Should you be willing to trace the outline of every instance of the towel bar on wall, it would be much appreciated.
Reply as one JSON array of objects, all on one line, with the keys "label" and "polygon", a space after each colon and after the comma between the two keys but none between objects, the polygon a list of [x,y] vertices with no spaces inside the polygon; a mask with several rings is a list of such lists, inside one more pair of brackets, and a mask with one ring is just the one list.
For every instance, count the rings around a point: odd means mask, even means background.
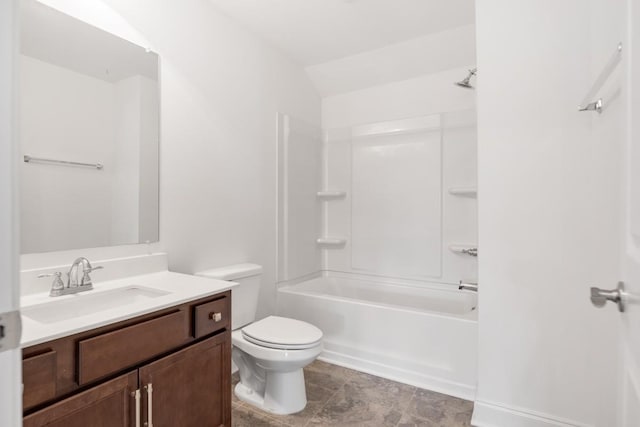
[{"label": "towel bar on wall", "polygon": [[102,170],[104,166],[100,163],[87,163],[71,161],[51,159],[33,157],[28,155],[24,155],[24,163],[37,162],[50,163],[62,165],[80,166],[87,167],[96,168],[94,169]]},{"label": "towel bar on wall", "polygon": [[601,98],[593,100],[613,72],[621,61],[622,57],[622,43],[618,43],[616,50],[602,70],[579,106],[577,111],[595,111],[600,114],[603,108],[603,99]]}]

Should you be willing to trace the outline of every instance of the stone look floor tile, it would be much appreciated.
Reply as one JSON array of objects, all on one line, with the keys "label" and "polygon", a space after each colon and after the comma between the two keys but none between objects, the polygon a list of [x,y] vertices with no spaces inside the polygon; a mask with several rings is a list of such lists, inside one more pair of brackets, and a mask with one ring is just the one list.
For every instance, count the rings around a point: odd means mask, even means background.
[{"label": "stone look floor tile", "polygon": [[466,427],[470,426],[470,420],[473,407],[472,402],[438,393],[426,390],[418,389],[415,394],[408,407],[406,413],[410,415],[436,423],[436,425],[446,427]]},{"label": "stone look floor tile", "polygon": [[305,368],[304,371],[305,379],[307,383],[312,383],[323,388],[336,391],[353,375],[354,371],[342,367],[317,360]]},{"label": "stone look floor tile", "polygon": [[416,387],[355,371],[351,378],[345,384],[345,388],[351,389],[351,392],[360,395],[365,399],[383,405],[390,405],[395,410],[403,412],[408,406],[410,401],[417,389]]},{"label": "stone look floor tile", "polygon": [[337,403],[329,404],[311,419],[307,425],[312,426],[378,426],[380,427],[387,426],[391,427],[397,425],[402,416],[401,412],[375,404],[347,398]]},{"label": "stone look floor tile", "polygon": [[[235,396],[232,402],[233,410],[233,425],[237,427],[292,426],[377,426],[465,427],[469,426],[473,406],[472,402],[417,388],[319,361],[315,361],[305,369],[308,405],[301,413],[284,416],[269,414],[240,401]],[[235,385],[239,380],[236,373],[231,384]]]},{"label": "stone look floor tile", "polygon": [[415,387],[410,386],[365,374],[354,372],[339,391],[333,396],[316,416],[310,421],[310,425],[339,425],[344,426],[351,425],[394,426],[400,421],[403,411],[407,406],[415,391]]},{"label": "stone look floor tile", "polygon": [[307,396],[307,405],[304,410],[298,413],[284,416],[279,416],[276,418],[291,426],[303,426],[322,408],[333,394],[335,394],[335,391],[323,388],[307,380],[306,388]]},{"label": "stone look floor tile", "polygon": [[238,405],[233,407],[232,418],[232,427],[272,427],[276,426],[280,427],[284,425],[284,424],[266,415],[260,411],[255,410],[244,405]]},{"label": "stone look floor tile", "polygon": [[404,414],[401,419],[397,426],[400,427],[442,427],[441,425],[428,420],[419,418],[408,414]]}]

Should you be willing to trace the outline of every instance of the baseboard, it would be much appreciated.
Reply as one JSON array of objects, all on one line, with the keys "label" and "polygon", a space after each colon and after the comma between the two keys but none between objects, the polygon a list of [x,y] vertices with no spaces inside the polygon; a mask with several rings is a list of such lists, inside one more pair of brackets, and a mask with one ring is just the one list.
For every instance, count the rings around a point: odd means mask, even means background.
[{"label": "baseboard", "polygon": [[475,400],[474,409],[471,425],[474,427],[594,427],[591,425],[560,418],[547,414],[538,413],[521,409],[511,408],[479,400]]},{"label": "baseboard", "polygon": [[475,388],[465,384],[450,381],[445,379],[424,375],[417,372],[400,369],[384,364],[351,356],[337,352],[324,350],[319,357],[320,360],[333,364],[402,383],[464,399],[473,401],[475,397]]}]

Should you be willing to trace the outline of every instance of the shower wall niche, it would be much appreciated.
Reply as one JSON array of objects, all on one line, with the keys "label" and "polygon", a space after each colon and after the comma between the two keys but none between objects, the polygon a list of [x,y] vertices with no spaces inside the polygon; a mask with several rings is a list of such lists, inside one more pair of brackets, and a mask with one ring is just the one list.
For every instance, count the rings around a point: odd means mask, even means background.
[{"label": "shower wall niche", "polygon": [[477,281],[477,259],[463,251],[477,247],[476,134],[475,110],[467,110],[325,131],[323,148],[323,191],[344,196],[322,199],[323,221],[323,269],[336,273],[345,273],[424,282],[455,283],[461,280]]}]

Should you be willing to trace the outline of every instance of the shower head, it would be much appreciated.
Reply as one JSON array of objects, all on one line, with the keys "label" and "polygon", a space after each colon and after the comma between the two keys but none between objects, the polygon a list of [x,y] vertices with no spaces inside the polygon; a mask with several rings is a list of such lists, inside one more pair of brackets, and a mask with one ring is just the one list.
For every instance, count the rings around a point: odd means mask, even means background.
[{"label": "shower head", "polygon": [[469,73],[467,77],[461,81],[457,82],[455,82],[455,84],[461,87],[470,89],[474,89],[474,88],[470,83],[471,78],[476,75],[477,71],[477,68],[473,68],[475,69],[469,70]]}]

